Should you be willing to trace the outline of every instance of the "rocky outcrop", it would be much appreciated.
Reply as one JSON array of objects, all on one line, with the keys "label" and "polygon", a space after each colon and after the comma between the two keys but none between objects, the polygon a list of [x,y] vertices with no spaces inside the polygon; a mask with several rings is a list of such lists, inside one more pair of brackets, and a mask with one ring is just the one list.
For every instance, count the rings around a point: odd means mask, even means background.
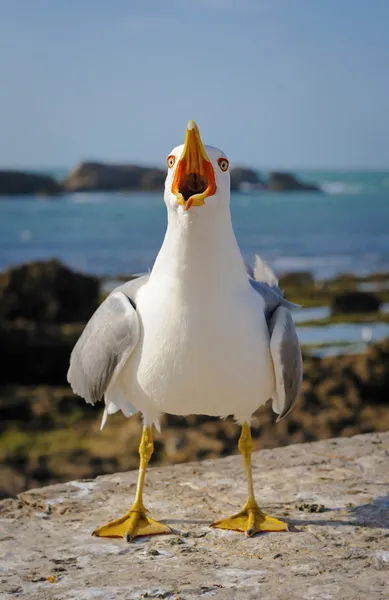
[{"label": "rocky outcrop", "polygon": [[257,172],[253,170],[248,168],[238,167],[234,167],[230,169],[231,185],[231,191],[242,191],[260,189],[264,189],[265,185],[263,181],[260,178]]},{"label": "rocky outcrop", "polygon": [[61,186],[52,178],[46,175],[25,172],[13,170],[0,170],[0,196],[19,195],[30,195],[51,196],[60,193],[62,190]]},{"label": "rocky outcrop", "polygon": [[[110,416],[103,432],[98,434],[103,405],[92,407],[73,394],[66,381],[70,353],[89,317],[97,304],[99,281],[70,271],[55,260],[48,263],[31,263],[8,271],[0,276],[0,460],[6,468],[0,474],[3,492],[14,493],[29,486],[65,480],[74,477],[86,477],[137,467],[140,418],[135,416],[127,421],[120,413]],[[389,430],[389,412],[386,407],[389,394],[389,340],[368,347],[367,351],[359,356],[350,355],[322,358],[304,356],[304,380],[299,400],[290,416],[277,424],[269,403],[258,411],[253,427],[254,448],[258,449],[336,436],[348,436],[363,432]],[[162,434],[156,434],[155,459],[160,462],[171,463],[221,456],[236,452],[239,429],[231,418],[221,420],[202,416],[179,417],[165,414]],[[292,290],[311,282],[311,275],[303,272],[293,278],[280,280]]]},{"label": "rocky outcrop", "polygon": [[14,321],[0,322],[0,386],[12,383],[26,385],[45,383],[52,385],[65,385],[70,355],[73,348],[84,327],[84,323],[63,325],[55,323],[40,323],[19,319]]},{"label": "rocky outcrop", "polygon": [[384,599],[388,580],[388,516],[387,503],[389,434],[373,434],[292,446],[253,453],[253,478],[259,504],[265,512],[285,520],[289,525],[289,531],[256,536],[249,540],[242,533],[209,528],[209,524],[240,509],[246,497],[246,483],[241,456],[168,467],[149,468],[146,479],[145,501],[151,515],[157,520],[165,520],[175,530],[173,534],[140,539],[130,545],[121,540],[95,538],[90,535],[95,527],[124,513],[135,493],[137,471],[123,472],[95,479],[79,480],[26,492],[16,499],[3,501],[0,543],[0,553],[2,557],[1,586],[4,599],[47,600],[71,599],[86,600],[136,600],[142,598],[240,600],[330,599],[355,600],[361,598],[375,600]]},{"label": "rocky outcrop", "polygon": [[372,313],[379,310],[381,303],[380,299],[376,294],[368,292],[362,292],[356,290],[352,291],[348,291],[334,295],[332,299],[331,310],[332,315],[356,313]]},{"label": "rocky outcrop", "polygon": [[65,384],[70,353],[86,322],[97,308],[99,297],[99,282],[97,278],[72,271],[56,260],[51,261],[28,263],[8,270],[0,275],[0,384],[17,383],[27,384],[48,383],[55,385]]},{"label": "rocky outcrop", "polygon": [[278,192],[283,191],[322,191],[320,187],[314,184],[310,183],[305,183],[300,181],[293,175],[289,173],[283,172],[270,172],[267,187],[269,191],[274,191]]},{"label": "rocky outcrop", "polygon": [[38,322],[69,322],[84,321],[89,318],[97,307],[99,291],[99,280],[92,276],[82,274],[71,270],[56,260],[44,262],[33,262],[14,267],[0,274],[0,320],[28,319]]},{"label": "rocky outcrop", "polygon": [[153,191],[159,189],[163,189],[163,184],[166,176],[166,172],[161,170],[127,164],[120,165],[95,162],[83,162],[72,171],[64,182],[64,189],[69,192],[92,191],[125,191],[148,190]]},{"label": "rocky outcrop", "polygon": [[[0,405],[0,462],[13,471],[3,483],[3,489],[12,495],[15,489],[22,491],[28,486],[62,481],[76,477],[88,477],[136,468],[139,460],[138,449],[141,420],[139,414],[127,420],[121,413],[110,416],[103,431],[99,432],[103,404],[92,407],[73,394],[65,379],[70,351],[79,334],[77,330],[62,330],[62,345],[55,346],[54,335],[47,327],[33,338],[35,346],[28,347],[29,337],[20,338],[17,353],[14,345],[0,355],[1,372]],[[365,354],[322,358],[304,356],[304,380],[300,396],[291,414],[285,419],[278,423],[269,403],[257,411],[253,424],[253,442],[255,450],[339,436],[346,437],[359,433],[389,431],[389,412],[386,404],[389,394],[389,340],[371,347]],[[239,429],[232,418],[221,419],[194,415],[186,417],[165,415],[162,420],[162,433],[156,432],[154,460],[160,463],[178,463],[222,456],[237,452]],[[15,385],[4,385],[6,377]],[[0,342],[5,333],[0,330]]]}]

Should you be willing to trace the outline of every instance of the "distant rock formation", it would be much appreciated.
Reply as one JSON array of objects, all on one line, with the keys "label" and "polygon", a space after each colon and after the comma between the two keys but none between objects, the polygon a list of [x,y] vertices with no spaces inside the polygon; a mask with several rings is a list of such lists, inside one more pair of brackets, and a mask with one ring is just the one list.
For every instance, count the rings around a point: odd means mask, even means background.
[{"label": "distant rock formation", "polygon": [[33,173],[29,173],[13,170],[0,170],[0,196],[9,195],[33,195],[50,196],[58,194],[62,191],[61,185],[51,177],[45,175]]},{"label": "distant rock formation", "polygon": [[231,185],[231,191],[244,191],[256,189],[265,189],[265,184],[260,178],[257,172],[253,170],[248,168],[238,167],[234,167],[230,169]]},{"label": "distant rock formation", "polygon": [[146,173],[142,177],[140,183],[140,189],[144,191],[163,191],[165,183],[166,175],[166,171],[154,168],[155,169],[148,169]]},{"label": "distant rock formation", "polygon": [[[38,174],[9,170],[0,170],[0,195],[32,195],[51,196],[64,192],[140,191],[163,191],[167,170],[130,164],[114,164],[93,162],[82,162],[71,171],[62,184],[47,175]],[[281,172],[271,172],[267,183],[259,176],[258,172],[252,169],[243,167],[234,167],[230,169],[231,181],[231,191],[253,191],[257,190],[280,191],[323,191],[315,184],[301,182],[292,174]]]},{"label": "distant rock formation", "polygon": [[354,290],[340,293],[335,295],[332,300],[331,311],[332,315],[355,313],[366,313],[375,312],[379,310],[381,303],[380,299],[375,293],[365,292]]},{"label": "distant rock formation", "polygon": [[151,191],[163,189],[163,184],[167,173],[163,170],[128,164],[108,164],[96,162],[84,162],[77,166],[69,175],[66,179],[63,184],[65,190],[70,192],[91,191]]},{"label": "distant rock formation", "polygon": [[309,183],[304,183],[300,181],[293,175],[289,173],[285,172],[280,172],[274,171],[269,174],[269,178],[268,182],[267,187],[269,191],[317,191],[322,192],[321,188],[315,184]]}]

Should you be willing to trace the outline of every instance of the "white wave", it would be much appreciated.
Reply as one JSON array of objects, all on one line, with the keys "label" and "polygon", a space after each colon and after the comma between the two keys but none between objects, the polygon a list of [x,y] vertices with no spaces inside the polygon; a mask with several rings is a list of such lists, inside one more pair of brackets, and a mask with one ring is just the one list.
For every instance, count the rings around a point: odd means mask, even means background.
[{"label": "white wave", "polygon": [[78,192],[70,194],[70,200],[74,203],[79,204],[100,204],[108,202],[107,196],[102,194],[96,193],[88,193]]},{"label": "white wave", "polygon": [[329,255],[327,256],[313,256],[309,257],[301,256],[280,256],[272,260],[272,266],[278,271],[289,271],[308,270],[312,268],[329,267],[339,267],[351,265],[354,263],[353,257],[349,255]]},{"label": "white wave", "polygon": [[323,181],[319,184],[325,193],[336,195],[334,194],[358,194],[364,192],[362,184],[338,181]]},{"label": "white wave", "polygon": [[33,234],[31,230],[25,229],[20,232],[19,237],[20,241],[24,242],[28,242],[29,241],[33,238]]}]

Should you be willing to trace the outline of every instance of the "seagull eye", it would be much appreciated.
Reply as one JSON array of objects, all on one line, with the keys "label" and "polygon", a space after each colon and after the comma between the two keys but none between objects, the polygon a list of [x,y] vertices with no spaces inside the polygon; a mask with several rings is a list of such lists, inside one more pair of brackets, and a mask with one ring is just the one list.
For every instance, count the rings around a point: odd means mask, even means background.
[{"label": "seagull eye", "polygon": [[229,161],[225,158],[219,158],[218,160],[218,164],[220,168],[223,172],[226,172],[228,170],[229,166]]},{"label": "seagull eye", "polygon": [[172,168],[174,165],[176,160],[174,155],[170,155],[169,157],[168,155],[167,162],[168,168]]}]

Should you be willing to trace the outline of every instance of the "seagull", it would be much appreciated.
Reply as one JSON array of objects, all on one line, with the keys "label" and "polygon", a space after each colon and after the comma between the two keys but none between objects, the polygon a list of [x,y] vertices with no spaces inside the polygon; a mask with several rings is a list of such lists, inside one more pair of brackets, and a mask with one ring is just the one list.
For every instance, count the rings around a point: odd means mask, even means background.
[{"label": "seagull", "polygon": [[91,404],[105,400],[102,428],[110,415],[120,410],[127,418],[140,411],[143,418],[143,430],[139,448],[140,462],[136,495],[133,505],[124,516],[95,529],[93,536],[131,539],[140,536],[173,533],[168,526],[151,518],[144,505],[143,494],[146,471],[153,449],[153,426],[159,429],[161,416],[165,413],[182,416],[200,414],[224,418],[231,415],[242,428],[238,446],[244,460],[248,489],[247,501],[240,512],[213,523],[212,527],[243,532],[249,537],[262,531],[287,531],[287,523],[263,513],[255,499],[251,462],[252,449],[251,422],[253,413],[270,399],[279,421],[289,413],[296,401],[302,383],[302,361],[300,348],[290,311],[295,306],[284,298],[275,276],[269,266],[257,256],[254,268],[246,266],[237,243],[231,220],[229,162],[225,154],[215,147],[203,145],[198,127],[192,119],[187,126],[184,144],[174,148],[168,156],[164,198],[167,210],[167,227],[165,237],[151,272],[121,285],[111,292],[88,322],[71,354],[68,380],[74,392]]}]

